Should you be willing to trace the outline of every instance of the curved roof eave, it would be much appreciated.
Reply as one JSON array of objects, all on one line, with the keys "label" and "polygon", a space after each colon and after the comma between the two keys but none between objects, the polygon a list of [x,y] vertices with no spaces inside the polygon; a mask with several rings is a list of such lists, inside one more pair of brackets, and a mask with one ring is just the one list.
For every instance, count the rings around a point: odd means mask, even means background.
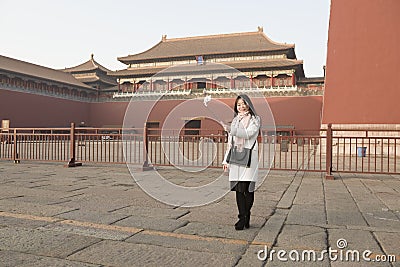
[{"label": "curved roof eave", "polygon": [[90,71],[99,69],[105,72],[111,71],[110,70],[100,64],[96,61],[94,59],[94,55],[92,54],[90,59],[87,61],[83,63],[73,67],[62,69],[60,70],[62,71],[71,73],[74,72],[79,72]]},{"label": "curved roof eave", "polygon": [[[117,57],[117,60],[125,64],[129,64],[129,57],[130,58],[134,56],[137,56],[142,55],[151,51],[152,50],[153,50],[163,42],[162,40],[157,43],[157,44],[150,48],[140,53],[132,55],[125,56],[123,57]],[[126,63],[127,61],[128,63]]]},{"label": "curved roof eave", "polygon": [[159,42],[148,50],[137,54],[116,58],[121,62],[125,64],[131,64],[135,62],[139,63],[140,62],[160,60],[164,59],[190,57],[198,55],[217,55],[241,53],[249,53],[271,51],[282,51],[290,49],[294,49],[294,44],[284,44],[273,41],[265,35],[263,31],[259,31],[255,32],[251,32],[213,35],[179,38],[167,39],[165,37]]},{"label": "curved roof eave", "polygon": [[89,86],[81,82],[74,77],[69,73],[45,67],[31,63],[15,59],[0,55],[0,70],[16,74],[28,76],[33,78],[45,80],[51,82],[57,82],[71,86],[76,86],[87,89],[94,89]]}]

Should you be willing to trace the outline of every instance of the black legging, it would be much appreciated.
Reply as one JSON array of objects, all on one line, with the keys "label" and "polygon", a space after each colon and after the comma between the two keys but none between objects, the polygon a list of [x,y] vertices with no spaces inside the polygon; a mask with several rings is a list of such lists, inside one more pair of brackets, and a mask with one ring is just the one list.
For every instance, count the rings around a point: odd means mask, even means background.
[{"label": "black legging", "polygon": [[254,192],[240,192],[236,191],[236,200],[238,208],[239,214],[239,218],[243,216],[248,216],[250,215],[250,211],[253,205],[254,201]]}]

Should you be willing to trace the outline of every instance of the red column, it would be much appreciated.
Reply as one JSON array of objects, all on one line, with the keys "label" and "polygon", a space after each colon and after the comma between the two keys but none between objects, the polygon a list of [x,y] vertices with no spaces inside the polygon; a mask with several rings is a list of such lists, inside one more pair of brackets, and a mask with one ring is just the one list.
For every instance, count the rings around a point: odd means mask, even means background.
[{"label": "red column", "polygon": [[292,86],[295,86],[295,80],[296,82],[295,77],[295,73],[292,73]]}]

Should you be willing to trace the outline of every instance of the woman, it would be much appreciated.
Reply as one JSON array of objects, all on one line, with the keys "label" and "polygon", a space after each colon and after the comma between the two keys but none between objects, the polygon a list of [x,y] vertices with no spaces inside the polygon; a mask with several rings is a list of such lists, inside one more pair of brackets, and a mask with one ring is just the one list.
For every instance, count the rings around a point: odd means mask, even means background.
[{"label": "woman", "polygon": [[[260,119],[257,115],[250,99],[247,95],[239,95],[236,99],[234,107],[234,111],[235,115],[231,124],[230,131],[225,127],[225,130],[229,131],[228,143],[229,145],[224,157],[223,166],[224,171],[229,170],[229,179],[232,191],[236,191],[236,199],[239,215],[238,214],[239,219],[235,226],[235,230],[242,230],[250,227],[250,213],[254,200],[254,194],[255,186],[258,176],[258,145],[257,138],[260,128]],[[233,138],[233,145],[239,150],[246,148],[253,148],[251,152],[251,160],[250,167],[246,167],[233,164],[228,164],[229,159],[227,159]]]}]

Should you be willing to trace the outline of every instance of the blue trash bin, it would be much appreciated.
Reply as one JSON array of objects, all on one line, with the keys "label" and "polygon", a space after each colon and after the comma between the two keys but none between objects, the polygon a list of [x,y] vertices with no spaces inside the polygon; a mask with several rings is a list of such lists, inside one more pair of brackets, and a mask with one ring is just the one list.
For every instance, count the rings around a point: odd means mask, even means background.
[{"label": "blue trash bin", "polygon": [[360,157],[365,157],[366,155],[366,153],[367,147],[357,147],[357,156]]}]

